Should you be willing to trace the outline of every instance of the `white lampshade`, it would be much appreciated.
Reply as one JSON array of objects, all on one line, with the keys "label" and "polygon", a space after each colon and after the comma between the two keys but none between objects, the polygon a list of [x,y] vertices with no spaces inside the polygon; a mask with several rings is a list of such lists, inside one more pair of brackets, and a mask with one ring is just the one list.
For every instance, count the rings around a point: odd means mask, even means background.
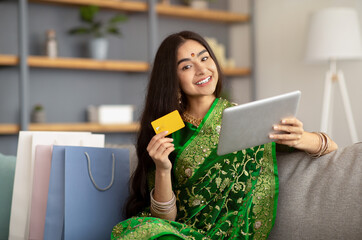
[{"label": "white lampshade", "polygon": [[332,59],[336,60],[343,59],[357,59],[362,58],[362,51],[360,31],[357,13],[353,8],[329,8],[317,12],[313,14],[311,19],[308,38],[306,59],[310,61],[323,61]]}]

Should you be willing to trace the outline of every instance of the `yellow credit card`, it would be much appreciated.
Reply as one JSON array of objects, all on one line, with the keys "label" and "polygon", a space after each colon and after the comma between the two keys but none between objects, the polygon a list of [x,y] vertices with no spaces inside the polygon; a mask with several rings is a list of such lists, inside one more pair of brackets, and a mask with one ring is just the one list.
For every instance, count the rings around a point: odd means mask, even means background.
[{"label": "yellow credit card", "polygon": [[157,134],[164,131],[168,131],[168,134],[170,134],[184,127],[185,125],[178,111],[176,110],[162,117],[151,122],[151,124],[156,134]]}]

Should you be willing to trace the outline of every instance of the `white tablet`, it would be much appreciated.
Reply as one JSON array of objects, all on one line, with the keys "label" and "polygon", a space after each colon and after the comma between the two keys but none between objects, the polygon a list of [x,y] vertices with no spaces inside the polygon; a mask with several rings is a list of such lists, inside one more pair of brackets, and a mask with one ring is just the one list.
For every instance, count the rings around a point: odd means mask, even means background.
[{"label": "white tablet", "polygon": [[280,123],[282,118],[295,116],[296,114],[301,94],[300,90],[252,102],[245,104],[227,108],[223,112],[221,128],[217,153],[218,155],[222,155],[248,148],[268,143],[273,140],[269,138],[269,134],[273,132],[272,125]]}]

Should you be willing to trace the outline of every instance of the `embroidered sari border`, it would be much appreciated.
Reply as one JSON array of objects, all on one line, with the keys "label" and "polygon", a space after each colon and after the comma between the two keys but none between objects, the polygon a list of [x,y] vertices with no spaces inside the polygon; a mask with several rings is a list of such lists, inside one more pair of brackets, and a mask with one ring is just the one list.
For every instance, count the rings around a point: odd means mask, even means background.
[{"label": "embroidered sari border", "polygon": [[[216,98],[213,103],[209,110],[203,119],[199,126],[196,130],[195,132],[179,151],[175,159],[174,166],[176,166],[178,162],[179,156],[183,153],[185,149],[195,138],[200,132],[204,125],[207,120],[212,112],[219,101],[219,98]],[[173,168],[174,173],[175,175],[176,168]]]},{"label": "embroidered sari border", "polygon": [[[272,142],[272,153],[274,168],[274,173],[275,189],[274,208],[272,224],[272,228],[273,228],[275,223],[277,211],[278,202],[279,194],[279,174],[277,165],[276,150],[276,143],[274,142]],[[269,232],[268,237],[270,233],[271,232]]]}]

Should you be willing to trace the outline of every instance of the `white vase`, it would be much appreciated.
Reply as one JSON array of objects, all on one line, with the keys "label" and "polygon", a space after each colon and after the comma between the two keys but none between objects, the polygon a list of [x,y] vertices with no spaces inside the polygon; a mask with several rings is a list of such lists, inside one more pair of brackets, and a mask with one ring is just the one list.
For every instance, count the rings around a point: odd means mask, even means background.
[{"label": "white vase", "polygon": [[207,9],[208,7],[208,2],[205,0],[191,0],[190,5],[191,8],[198,9]]},{"label": "white vase", "polygon": [[108,40],[105,38],[95,38],[90,41],[89,52],[90,50],[90,57],[97,60],[104,60],[107,58],[108,52]]},{"label": "white vase", "polygon": [[33,111],[31,115],[31,122],[36,123],[44,123],[46,122],[46,118],[45,111]]}]

